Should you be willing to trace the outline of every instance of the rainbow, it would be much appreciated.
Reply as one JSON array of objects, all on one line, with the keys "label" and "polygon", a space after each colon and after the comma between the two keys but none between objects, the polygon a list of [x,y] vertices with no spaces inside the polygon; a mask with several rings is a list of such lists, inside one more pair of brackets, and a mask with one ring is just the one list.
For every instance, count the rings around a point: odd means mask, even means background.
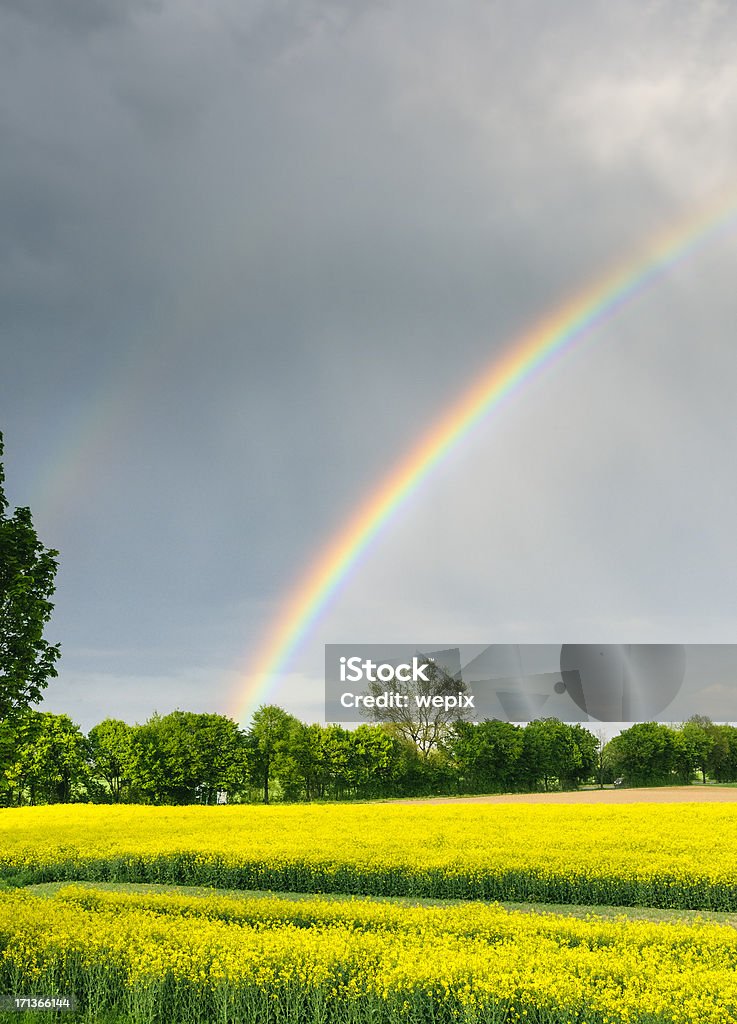
[{"label": "rainbow", "polygon": [[581,339],[703,243],[730,227],[737,214],[737,198],[731,189],[727,200],[724,196],[641,247],[635,256],[597,279],[556,308],[508,347],[429,429],[368,495],[339,532],[329,541],[288,596],[271,626],[240,692],[235,717],[243,722],[268,696],[288,662],[346,578],[373,541],[436,466],[491,412]]}]

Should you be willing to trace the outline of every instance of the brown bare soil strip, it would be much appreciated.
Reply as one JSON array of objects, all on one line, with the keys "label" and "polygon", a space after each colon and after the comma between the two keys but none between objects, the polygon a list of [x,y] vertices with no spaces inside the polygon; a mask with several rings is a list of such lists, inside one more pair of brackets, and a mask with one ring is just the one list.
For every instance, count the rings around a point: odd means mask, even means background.
[{"label": "brown bare soil strip", "polygon": [[694,785],[694,786],[591,790],[568,792],[522,794],[506,794],[460,797],[436,797],[421,799],[410,799],[390,802],[408,804],[454,804],[458,803],[481,804],[607,804],[705,802],[737,802],[737,788]]}]

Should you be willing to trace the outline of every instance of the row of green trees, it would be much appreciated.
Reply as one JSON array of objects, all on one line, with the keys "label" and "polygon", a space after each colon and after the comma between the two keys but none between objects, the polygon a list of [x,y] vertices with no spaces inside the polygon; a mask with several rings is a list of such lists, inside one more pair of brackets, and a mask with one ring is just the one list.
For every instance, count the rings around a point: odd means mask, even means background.
[{"label": "row of green trees", "polygon": [[495,720],[476,724],[460,721],[450,724],[437,747],[423,752],[390,725],[364,724],[351,731],[337,725],[305,724],[274,705],[259,708],[246,731],[226,716],[177,711],[134,726],[110,718],[93,727],[86,737],[67,715],[30,712],[11,735],[0,732],[0,798],[6,804],[82,801],[163,804],[215,803],[226,794],[229,801],[365,799],[438,794],[462,794],[573,789],[585,783],[605,785],[620,776],[626,785],[660,785],[710,777],[718,781],[737,781],[737,729],[698,718],[676,728],[654,723],[636,724],[605,744],[584,727],[546,718],[521,726]]},{"label": "row of green trees", "polygon": [[695,777],[706,783],[708,777],[716,782],[737,782],[737,728],[726,724],[714,724],[707,717],[696,716],[678,728],[656,723],[637,723],[613,738],[603,749],[603,762],[609,772],[622,776],[626,783],[633,786],[662,785],[675,782],[688,785]]},{"label": "row of green trees", "polygon": [[233,721],[221,715],[178,712],[165,716],[155,715],[142,725],[131,726],[121,720],[107,719],[91,729],[87,737],[68,716],[30,711],[15,729],[0,736],[0,794],[5,804],[50,803],[78,801],[180,804],[194,802],[214,802],[220,789],[241,793],[246,766],[244,736]]}]

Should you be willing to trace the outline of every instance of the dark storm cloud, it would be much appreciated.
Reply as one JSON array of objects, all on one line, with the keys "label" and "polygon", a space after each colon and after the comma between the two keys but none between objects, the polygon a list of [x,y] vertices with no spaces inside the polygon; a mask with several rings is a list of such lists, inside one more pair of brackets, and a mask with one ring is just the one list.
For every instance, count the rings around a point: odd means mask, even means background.
[{"label": "dark storm cloud", "polygon": [[126,0],[125,5],[114,0],[64,0],[64,3],[46,3],[42,0],[0,0],[0,9],[30,22],[50,28],[55,31],[69,32],[75,35],[82,35],[118,27],[129,23],[136,12],[141,11],[151,12],[160,10],[162,5],[155,0]]}]

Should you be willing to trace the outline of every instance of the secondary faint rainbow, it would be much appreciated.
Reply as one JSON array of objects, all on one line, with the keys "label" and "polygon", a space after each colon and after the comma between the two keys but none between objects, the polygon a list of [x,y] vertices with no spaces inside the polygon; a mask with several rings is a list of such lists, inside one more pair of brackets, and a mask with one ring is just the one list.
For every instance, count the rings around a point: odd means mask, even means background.
[{"label": "secondary faint rainbow", "polygon": [[737,193],[731,192],[643,245],[636,255],[574,294],[511,344],[449,408],[379,482],[336,535],[332,537],[289,594],[269,630],[238,697],[236,717],[242,720],[263,703],[295,652],[341,584],[372,542],[428,475],[471,430],[506,399],[580,339],[705,241],[730,226],[737,215]]}]

